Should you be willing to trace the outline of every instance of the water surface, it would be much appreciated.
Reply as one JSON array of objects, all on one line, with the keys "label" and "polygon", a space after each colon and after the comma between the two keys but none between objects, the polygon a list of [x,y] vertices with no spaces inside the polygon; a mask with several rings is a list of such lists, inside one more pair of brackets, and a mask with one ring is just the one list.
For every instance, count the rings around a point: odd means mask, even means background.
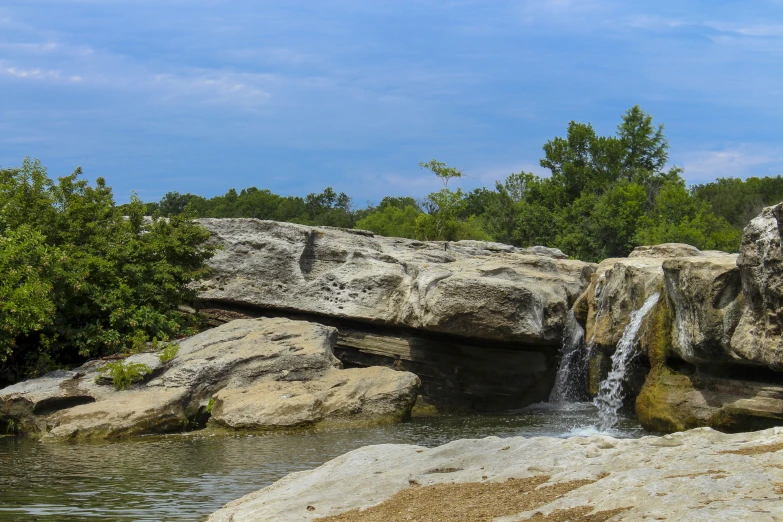
[{"label": "water surface", "polygon": [[[506,414],[492,415],[440,415],[416,418],[405,424],[357,429],[279,433],[233,436],[174,435],[163,437],[144,437],[112,443],[44,444],[13,438],[0,438],[0,521],[77,521],[81,520],[144,521],[200,521],[226,503],[265,486],[292,472],[313,468],[352,449],[371,444],[388,443],[414,444],[432,447],[463,438],[526,436],[578,436],[596,433],[596,412],[592,403],[574,404],[545,404]],[[634,420],[625,419],[611,434],[620,437],[637,437],[645,434]]]}]

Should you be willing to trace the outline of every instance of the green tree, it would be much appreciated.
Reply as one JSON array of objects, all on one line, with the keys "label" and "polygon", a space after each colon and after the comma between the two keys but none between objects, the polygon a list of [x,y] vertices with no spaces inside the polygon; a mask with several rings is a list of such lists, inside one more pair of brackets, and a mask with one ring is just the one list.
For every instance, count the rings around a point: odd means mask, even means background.
[{"label": "green tree", "polygon": [[370,214],[356,223],[356,228],[367,230],[383,236],[409,238],[411,239],[416,238],[416,225],[417,219],[423,214],[413,206],[409,205],[402,208],[392,205],[382,205],[378,210]]},{"label": "green tree", "polygon": [[437,177],[441,179],[444,185],[444,188],[446,188],[450,180],[456,178],[461,178],[464,174],[459,170],[435,159],[428,162],[419,162],[419,167],[427,169],[434,173]]},{"label": "green tree", "polygon": [[187,319],[176,310],[178,306],[195,295],[189,283],[205,275],[205,261],[214,253],[214,247],[207,244],[208,232],[194,222],[187,213],[167,219],[144,219],[145,205],[135,197],[121,210],[115,206],[111,190],[100,177],[93,187],[81,177],[80,169],[53,182],[39,162],[25,159],[21,167],[0,170],[0,251],[2,255],[0,282],[0,374],[4,364],[40,367],[36,361],[41,355],[61,364],[125,350],[145,339],[165,339],[178,334],[187,324]]}]

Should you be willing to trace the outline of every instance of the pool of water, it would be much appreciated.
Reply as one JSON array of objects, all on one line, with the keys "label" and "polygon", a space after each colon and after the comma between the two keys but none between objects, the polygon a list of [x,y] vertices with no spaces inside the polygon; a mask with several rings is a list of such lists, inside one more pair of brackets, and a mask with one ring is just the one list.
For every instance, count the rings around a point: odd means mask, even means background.
[{"label": "pool of water", "polygon": [[[438,415],[415,418],[404,424],[358,429],[310,431],[229,436],[217,436],[198,433],[160,437],[144,437],[112,443],[44,444],[8,437],[0,439],[0,521],[66,521],[93,520],[134,521],[200,521],[231,500],[261,488],[292,472],[313,468],[341,454],[365,445],[384,443],[414,444],[432,447],[457,439],[493,436],[582,436],[596,433],[596,411],[591,403],[559,405],[544,404],[505,414],[491,415]],[[645,433],[634,420],[625,418],[611,435],[619,437],[638,437]]]}]

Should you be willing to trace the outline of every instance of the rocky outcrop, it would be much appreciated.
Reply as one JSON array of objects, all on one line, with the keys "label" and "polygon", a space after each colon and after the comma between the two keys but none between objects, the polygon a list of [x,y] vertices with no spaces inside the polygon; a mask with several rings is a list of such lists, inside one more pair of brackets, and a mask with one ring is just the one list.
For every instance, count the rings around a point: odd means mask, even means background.
[{"label": "rocky outcrop", "polygon": [[765,208],[760,215],[751,221],[744,230],[740,255],[737,263],[739,267],[745,304],[738,324],[731,337],[731,345],[734,355],[739,359],[783,371],[783,345],[781,341],[783,334],[783,254],[781,250],[781,237],[783,233],[783,203],[772,207]]},{"label": "rocky outcrop", "polygon": [[[415,375],[384,368],[341,370],[342,364],[332,355],[337,330],[323,325],[281,318],[238,319],[179,342],[175,358],[164,363],[157,353],[143,353],[112,361],[94,360],[74,370],[53,372],[41,378],[23,382],[0,391],[0,421],[9,429],[47,440],[102,439],[149,433],[184,431],[204,424],[211,415],[214,424],[235,429],[273,428],[360,421],[364,423],[398,421],[408,416],[417,395],[419,380]],[[134,365],[145,365],[146,375],[128,390],[118,390],[102,371],[111,362],[130,368]]]},{"label": "rocky outcrop", "polygon": [[700,251],[686,245],[662,245],[637,249],[626,259],[604,261],[599,266],[586,293],[577,302],[576,310],[586,326],[586,339],[592,342],[590,381],[594,384],[606,373],[609,358],[633,310],[653,291],[661,294],[658,305],[641,330],[639,348],[644,357],[643,380],[629,378],[629,386],[636,398],[636,411],[644,427],[656,431],[675,431],[701,426],[709,426],[728,431],[755,429],[783,424],[783,347],[783,257],[781,253],[781,205],[767,208],[745,228],[740,255]]},{"label": "rocky outcrop", "polygon": [[246,219],[200,219],[222,249],[210,262],[213,274],[199,285],[200,308],[217,320],[225,313],[276,314],[326,323],[339,329],[336,355],[349,366],[384,365],[416,373],[423,381],[422,394],[427,400],[442,407],[485,411],[517,408],[546,399],[554,381],[557,354],[563,326],[571,305],[586,287],[595,265],[567,259],[559,250],[537,247],[525,249],[483,241],[429,242],[375,236],[369,232]]},{"label": "rocky outcrop", "polygon": [[[662,245],[638,247],[626,258],[611,258],[601,262],[593,275],[588,288],[575,307],[585,325],[585,337],[589,344],[612,351],[617,344],[634,311],[639,309],[652,294],[664,292],[664,285],[676,292],[671,298],[677,298],[685,305],[682,309],[685,314],[680,320],[685,326],[682,331],[694,335],[699,335],[693,324],[685,324],[694,319],[701,319],[699,308],[704,304],[705,288],[715,279],[726,276],[726,272],[737,271],[736,264],[737,255],[714,251],[701,251],[689,245],[681,244],[662,244]],[[693,285],[702,285],[697,290]],[[718,305],[725,305],[722,300]],[[737,289],[739,281],[736,277]],[[711,299],[707,304],[713,304]]]},{"label": "rocky outcrop", "polygon": [[480,241],[428,242],[374,236],[371,232],[246,219],[201,219],[200,223],[209,230],[214,241],[224,248],[210,261],[212,276],[199,284],[200,297],[203,301],[250,305],[262,308],[328,316],[478,339],[489,339],[538,345],[558,343],[568,310],[586,286],[593,269],[591,264],[569,260],[558,250],[539,247],[527,249]]},{"label": "rocky outcrop", "polygon": [[783,476],[783,432],[780,428],[731,436],[704,428],[672,435],[621,440],[605,436],[579,437],[564,439],[546,437],[460,440],[433,449],[407,445],[380,445],[364,447],[337,458],[313,470],[291,474],[268,487],[230,503],[207,519],[211,522],[319,520],[349,521],[372,520],[629,520],[675,520],[682,521],[735,520],[774,521],[783,518],[780,490]]},{"label": "rocky outcrop", "polygon": [[[739,289],[736,255],[715,251],[701,251],[685,243],[637,247],[627,258],[613,258],[602,261],[593,276],[587,290],[576,303],[575,310],[585,327],[585,339],[590,351],[588,390],[593,395],[597,393],[600,380],[605,377],[611,364],[610,358],[630,321],[633,312],[640,309],[645,301],[654,294],[663,294],[662,302],[669,300],[676,302],[677,345],[669,346],[670,350],[680,350],[689,361],[701,354],[709,356],[717,340],[718,345],[726,339],[721,328],[726,322],[729,326],[736,315],[733,303]],[[634,396],[638,393],[647,372],[646,366],[628,376],[628,384]]]}]

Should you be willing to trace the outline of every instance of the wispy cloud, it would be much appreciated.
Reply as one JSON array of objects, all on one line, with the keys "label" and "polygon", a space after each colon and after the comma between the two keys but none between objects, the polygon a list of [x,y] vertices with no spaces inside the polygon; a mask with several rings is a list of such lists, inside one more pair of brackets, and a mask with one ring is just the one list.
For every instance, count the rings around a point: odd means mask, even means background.
[{"label": "wispy cloud", "polygon": [[709,181],[723,177],[733,177],[744,178],[752,176],[765,176],[783,173],[773,171],[777,166],[779,170],[783,154],[777,151],[758,147],[742,145],[738,147],[720,150],[706,150],[689,153],[683,157],[684,176],[689,182],[694,183]]},{"label": "wispy cloud", "polygon": [[82,77],[78,75],[64,75],[58,70],[48,70],[36,68],[32,69],[25,69],[14,67],[3,67],[0,61],[0,75],[5,75],[24,80],[33,80],[44,81],[49,80],[59,82],[79,83],[83,81]]}]

